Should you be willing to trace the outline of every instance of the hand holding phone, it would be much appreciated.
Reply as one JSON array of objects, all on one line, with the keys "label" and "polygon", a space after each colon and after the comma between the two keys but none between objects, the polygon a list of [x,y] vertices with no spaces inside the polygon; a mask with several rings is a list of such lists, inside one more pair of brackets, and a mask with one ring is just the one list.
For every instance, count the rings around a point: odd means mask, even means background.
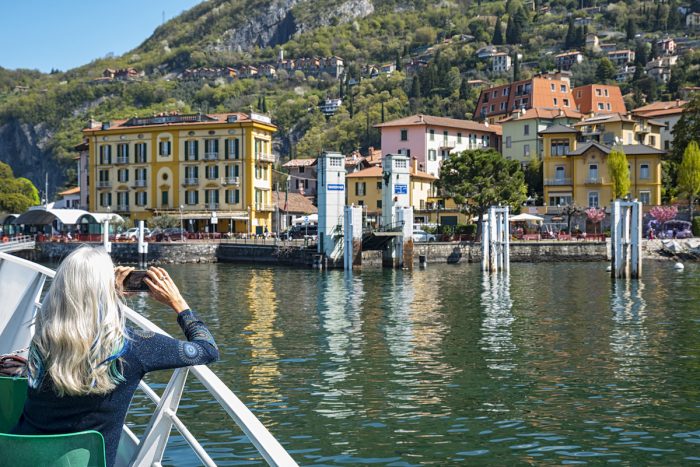
[{"label": "hand holding phone", "polygon": [[147,277],[147,271],[143,270],[134,270],[127,275],[123,282],[123,288],[125,292],[149,292],[150,290],[147,284],[144,282],[144,278]]}]

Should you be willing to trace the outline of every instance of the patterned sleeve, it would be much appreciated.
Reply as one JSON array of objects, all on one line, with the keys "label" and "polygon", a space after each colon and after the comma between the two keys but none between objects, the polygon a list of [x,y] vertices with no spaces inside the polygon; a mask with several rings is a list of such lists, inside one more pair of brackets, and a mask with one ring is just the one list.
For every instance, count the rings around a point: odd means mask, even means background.
[{"label": "patterned sleeve", "polygon": [[177,320],[188,341],[178,340],[165,335],[140,330],[134,332],[134,340],[130,346],[136,359],[141,363],[143,374],[151,371],[196,365],[207,364],[218,360],[219,356],[218,349],[212,335],[206,326],[192,310],[186,310],[178,314]]}]

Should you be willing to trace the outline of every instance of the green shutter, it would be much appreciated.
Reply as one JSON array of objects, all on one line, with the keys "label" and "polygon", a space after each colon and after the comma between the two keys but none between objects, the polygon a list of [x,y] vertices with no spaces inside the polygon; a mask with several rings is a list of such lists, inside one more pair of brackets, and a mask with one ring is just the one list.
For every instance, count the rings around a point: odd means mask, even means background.
[{"label": "green shutter", "polygon": [[214,167],[214,178],[217,179],[219,178],[219,166],[217,165],[215,166]]},{"label": "green shutter", "polygon": [[239,159],[240,158],[239,149],[239,139],[237,138],[235,139],[234,140],[234,157],[235,159]]},{"label": "green shutter", "polygon": [[224,146],[225,159],[229,159],[229,150],[230,140],[225,138],[224,143],[225,148]]}]

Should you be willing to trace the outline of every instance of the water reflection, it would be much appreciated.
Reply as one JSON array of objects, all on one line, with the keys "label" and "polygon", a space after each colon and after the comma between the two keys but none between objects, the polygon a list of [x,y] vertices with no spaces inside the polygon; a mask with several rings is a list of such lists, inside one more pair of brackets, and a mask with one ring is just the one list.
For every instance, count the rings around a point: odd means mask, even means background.
[{"label": "water reflection", "polygon": [[612,286],[611,307],[613,315],[613,328],[610,335],[610,347],[616,355],[616,360],[619,365],[616,371],[618,377],[624,379],[644,377],[643,365],[649,352],[648,335],[645,325],[647,314],[647,306],[643,294],[645,288],[643,280],[615,280]]},{"label": "water reflection", "polygon": [[353,277],[352,271],[343,273],[335,272],[325,275],[318,297],[318,308],[322,328],[324,332],[329,363],[321,372],[324,383],[317,393],[322,396],[316,410],[319,414],[331,418],[344,418],[353,414],[347,395],[358,392],[343,385],[353,373],[352,359],[360,356],[362,352],[362,319],[361,315],[364,293],[362,281]]},{"label": "water reflection", "polygon": [[482,288],[481,301],[483,309],[483,318],[481,327],[482,335],[480,342],[482,349],[489,354],[486,358],[488,368],[499,371],[511,371],[516,367],[511,356],[518,350],[513,341],[512,325],[514,321],[512,311],[513,304],[510,293],[510,276],[506,274],[488,274],[484,273],[482,279]]},{"label": "water reflection", "polygon": [[251,270],[249,277],[246,295],[248,308],[250,312],[250,321],[244,328],[244,337],[249,347],[251,358],[251,364],[248,376],[251,384],[249,399],[259,404],[267,405],[277,403],[282,400],[275,380],[280,374],[278,366],[279,357],[274,344],[274,338],[280,338],[284,336],[282,330],[276,329],[275,324],[277,313],[277,298],[273,281],[274,273],[269,270]]}]

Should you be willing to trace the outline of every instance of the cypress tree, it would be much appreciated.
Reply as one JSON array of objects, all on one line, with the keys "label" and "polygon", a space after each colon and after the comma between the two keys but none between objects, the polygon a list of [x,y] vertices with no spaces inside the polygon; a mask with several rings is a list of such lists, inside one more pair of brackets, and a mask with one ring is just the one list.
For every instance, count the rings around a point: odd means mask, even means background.
[{"label": "cypress tree", "polygon": [[503,36],[501,22],[501,18],[502,17],[498,16],[496,22],[494,30],[494,32],[492,40],[492,44],[497,45],[503,45]]},{"label": "cypress tree", "polygon": [[574,24],[574,20],[572,16],[569,16],[567,22],[568,20],[568,25],[567,32],[565,38],[565,48],[570,49],[575,46],[576,41],[575,28]]},{"label": "cypress tree", "polygon": [[520,62],[519,55],[517,51],[516,50],[513,54],[513,81],[516,81],[520,80]]},{"label": "cypress tree", "polygon": [[396,56],[396,62],[395,66],[397,71],[402,71],[402,68],[401,57],[400,53],[397,49]]},{"label": "cypress tree", "polygon": [[413,76],[413,77],[410,94],[410,97],[415,98],[417,98],[416,99],[421,97],[421,86],[420,79],[418,74],[417,74]]},{"label": "cypress tree", "polygon": [[626,37],[628,41],[634,40],[636,33],[637,29],[636,28],[636,23],[635,23],[633,18],[629,17],[627,22],[626,25]]}]

